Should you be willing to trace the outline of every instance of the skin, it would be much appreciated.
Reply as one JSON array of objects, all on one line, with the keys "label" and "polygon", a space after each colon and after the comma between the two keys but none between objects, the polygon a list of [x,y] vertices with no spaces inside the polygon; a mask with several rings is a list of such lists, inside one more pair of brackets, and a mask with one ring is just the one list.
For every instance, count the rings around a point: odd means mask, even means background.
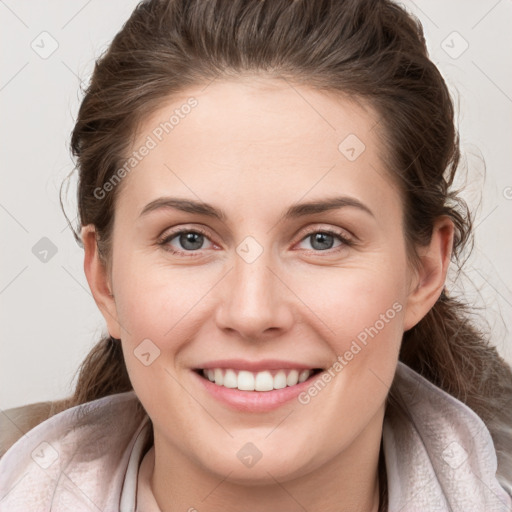
[{"label": "skin", "polygon": [[[378,507],[377,467],[386,397],[395,372],[403,332],[416,324],[435,303],[444,285],[453,237],[453,225],[447,217],[437,220],[429,246],[418,248],[421,263],[414,269],[408,263],[403,228],[403,210],[397,188],[385,168],[376,126],[379,117],[369,106],[302,86],[291,87],[285,81],[252,76],[189,89],[166,102],[140,126],[133,148],[138,148],[157,126],[192,95],[199,103],[122,181],[116,205],[111,258],[107,269],[97,255],[94,226],[83,227],[86,277],[112,336],[121,339],[128,371],[135,391],[154,424],[155,444],[145,460],[153,496],[162,511],[180,511],[195,507],[199,512],[283,510],[288,511],[376,511]],[[402,309],[306,406],[294,400],[266,413],[235,412],[211,397],[190,372],[203,362],[226,358],[291,360],[326,369],[350,348],[352,341],[398,302]],[[163,208],[139,217],[144,206],[163,195],[205,201],[227,212],[225,221]],[[280,222],[281,213],[295,203],[329,198],[338,195],[352,196],[368,207],[374,215],[352,206]],[[172,229],[204,229],[207,233],[187,255],[174,255],[158,243],[159,237]],[[355,134],[367,146],[355,161],[349,161],[337,148],[348,134]],[[147,367],[133,353],[143,339],[151,339],[161,354]],[[264,251],[250,264],[235,251],[248,235],[254,238]],[[307,235],[335,228],[354,242],[351,246],[329,237],[324,248]],[[249,441],[263,454],[253,467],[245,467],[236,454]],[[176,235],[166,246],[186,253],[188,247]]]}]

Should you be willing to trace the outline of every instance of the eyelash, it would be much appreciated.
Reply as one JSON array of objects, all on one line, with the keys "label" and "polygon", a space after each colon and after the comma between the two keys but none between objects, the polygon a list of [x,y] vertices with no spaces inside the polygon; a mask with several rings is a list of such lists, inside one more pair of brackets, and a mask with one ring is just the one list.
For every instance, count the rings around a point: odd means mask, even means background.
[{"label": "eyelash", "polygon": [[[183,229],[170,233],[159,239],[157,243],[165,250],[173,254],[188,257],[197,257],[199,250],[195,251],[181,251],[169,248],[169,242],[180,234],[187,233],[201,234],[202,235],[209,239],[208,233],[198,227],[193,229]],[[317,250],[308,250],[317,253],[323,253],[321,252],[332,254],[344,249],[346,247],[353,246],[354,242],[346,237],[342,232],[330,229],[320,230],[319,228],[308,232],[299,240],[301,242],[310,236],[318,233],[331,235],[337,238],[343,243],[336,248],[324,250],[325,251]]]}]

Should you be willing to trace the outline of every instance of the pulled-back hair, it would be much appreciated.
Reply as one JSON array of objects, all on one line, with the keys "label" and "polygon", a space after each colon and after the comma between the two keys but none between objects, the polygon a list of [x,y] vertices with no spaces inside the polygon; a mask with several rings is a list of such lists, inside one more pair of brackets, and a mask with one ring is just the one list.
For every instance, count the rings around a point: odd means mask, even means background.
[{"label": "pulled-back hair", "polygon": [[[115,201],[121,187],[115,187],[99,201],[96,194],[123,164],[140,124],[174,94],[218,78],[231,78],[253,73],[357,99],[372,106],[379,115],[378,134],[385,150],[383,157],[391,178],[398,184],[403,201],[405,238],[410,262],[417,262],[415,249],[429,242],[435,220],[445,214],[455,223],[452,263],[460,268],[463,251],[470,245],[472,224],[469,208],[452,188],[460,156],[458,133],[455,124],[453,103],[442,75],[429,58],[420,22],[400,6],[387,0],[148,0],[140,3],[106,51],[97,61],[78,114],[70,145],[79,171],[78,196],[79,226],[95,225],[99,251],[106,264],[109,260]],[[492,436],[498,456],[498,479],[511,490],[510,427],[512,423],[512,375],[510,369],[478,327],[471,323],[467,306],[445,289],[429,313],[403,336],[400,360],[474,410],[484,421]],[[61,403],[61,409],[132,389],[120,345],[107,336],[94,347],[81,366],[74,394]],[[392,387],[387,406],[393,403],[394,392]]]}]

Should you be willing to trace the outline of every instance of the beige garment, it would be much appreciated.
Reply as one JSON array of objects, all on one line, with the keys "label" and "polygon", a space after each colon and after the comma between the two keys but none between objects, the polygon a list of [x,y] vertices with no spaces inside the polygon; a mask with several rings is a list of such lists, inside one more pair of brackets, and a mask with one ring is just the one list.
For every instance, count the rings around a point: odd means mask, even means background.
[{"label": "beige garment", "polygon": [[[0,512],[87,512],[160,512],[152,494],[149,478],[152,462],[151,449],[141,466],[144,444],[150,423],[134,392],[130,391],[110,396],[61,412],[33,428],[8,449],[0,460]],[[512,498],[496,478],[497,460],[491,437],[484,423],[475,413],[462,403],[435,386],[400,362],[396,374],[397,388],[408,410],[406,415],[388,409],[383,427],[383,442],[389,493],[389,512],[512,512]]]}]

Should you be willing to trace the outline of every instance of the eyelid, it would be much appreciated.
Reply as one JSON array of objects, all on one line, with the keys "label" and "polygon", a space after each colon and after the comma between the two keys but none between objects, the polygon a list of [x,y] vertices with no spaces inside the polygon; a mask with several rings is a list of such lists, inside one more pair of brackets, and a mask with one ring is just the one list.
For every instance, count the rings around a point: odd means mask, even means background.
[{"label": "eyelid", "polygon": [[[341,236],[346,239],[353,241],[357,238],[349,231],[343,228],[331,226],[321,226],[317,225],[309,228],[305,228],[300,231],[300,237],[297,241],[301,241],[308,235],[319,232],[327,232]],[[185,231],[196,231],[211,239],[210,233],[205,229],[200,226],[195,225],[192,227],[179,225],[181,226],[172,232],[172,228],[166,228],[157,238],[157,242],[162,242],[173,235],[179,234]]]},{"label": "eyelid", "polygon": [[[351,246],[356,244],[357,237],[347,230],[343,228],[331,226],[320,226],[319,224],[302,229],[300,233],[299,237],[293,245],[296,245],[315,233],[323,233],[335,236],[342,242],[342,246]],[[196,232],[201,234],[207,238],[213,245],[218,245],[212,240],[209,232],[205,229],[197,225],[191,226],[181,225],[174,230],[169,231],[167,228],[157,239],[157,244],[161,246],[167,246],[170,240],[183,233],[192,232]],[[201,253],[201,249],[194,251],[182,251],[171,249],[165,249],[172,253],[179,254],[186,254],[190,256]],[[316,250],[309,250],[309,252],[320,253],[326,253],[331,254],[339,248],[332,248],[324,251]]]},{"label": "eyelid", "polygon": [[191,232],[196,231],[206,236],[210,237],[210,232],[205,228],[204,228],[199,225],[194,224],[190,226],[181,224],[172,227],[168,227],[160,233],[157,237],[157,241],[160,242],[168,238],[173,235],[179,234],[183,232]]},{"label": "eyelid", "polygon": [[357,239],[351,232],[346,229],[337,226],[327,225],[321,225],[317,224],[300,231],[298,237],[298,242],[302,241],[306,237],[315,233],[319,232],[332,234],[338,236],[346,241],[346,242],[355,243]]}]

